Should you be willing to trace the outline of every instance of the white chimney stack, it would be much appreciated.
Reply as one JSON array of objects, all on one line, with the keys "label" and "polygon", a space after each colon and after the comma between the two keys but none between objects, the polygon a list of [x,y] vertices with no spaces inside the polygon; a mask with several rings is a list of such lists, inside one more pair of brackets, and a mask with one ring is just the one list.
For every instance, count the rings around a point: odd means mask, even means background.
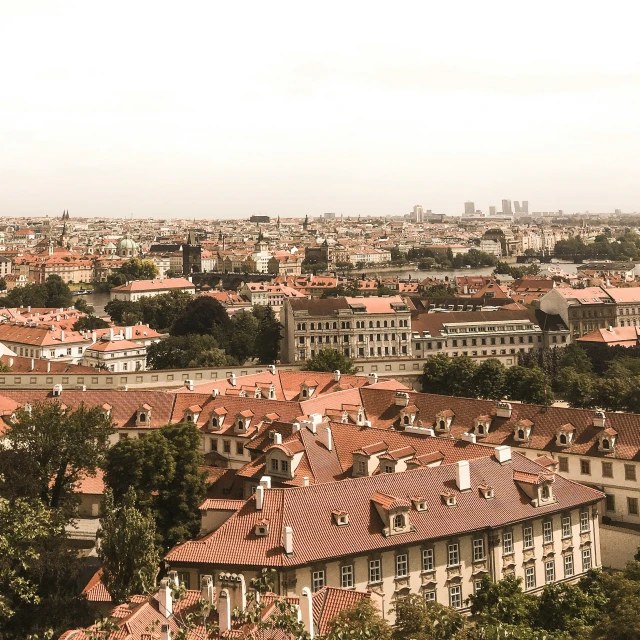
[{"label": "white chimney stack", "polygon": [[229,598],[229,593],[227,589],[222,589],[219,596],[218,603],[219,630],[221,634],[231,629],[231,608]]},{"label": "white chimney stack", "polygon": [[97,333],[94,329],[94,331],[92,331],[92,341],[94,344],[97,340]]},{"label": "white chimney stack", "polygon": [[63,330],[61,330],[61,341],[64,342],[65,338],[65,331]]},{"label": "white chimney stack", "polygon": [[330,427],[328,427],[324,429],[325,433],[325,444],[328,450],[328,451],[332,451],[333,446],[332,437],[332,432]]},{"label": "white chimney stack", "polygon": [[109,331],[109,340],[112,341],[114,340],[114,329],[111,327]]},{"label": "white chimney stack", "polygon": [[303,486],[309,486],[309,476],[303,476],[302,481],[303,479]]},{"label": "white chimney stack", "polygon": [[510,462],[512,458],[511,449],[509,446],[503,445],[495,448],[494,453],[496,459],[501,465]]},{"label": "white chimney stack", "polygon": [[169,580],[165,578],[161,582],[159,592],[158,591],[159,609],[160,613],[167,618],[171,617],[173,613],[173,607],[171,589],[169,585]]},{"label": "white chimney stack", "polygon": [[166,623],[161,625],[161,627],[160,640],[171,640],[171,633],[170,626]]},{"label": "white chimney stack", "polygon": [[271,477],[266,475],[261,477],[260,482],[259,484],[265,488],[266,489],[271,489]]},{"label": "white chimney stack", "polygon": [[201,598],[210,604],[214,604],[214,590],[213,579],[211,575],[203,575],[200,580],[201,584]]},{"label": "white chimney stack", "polygon": [[470,478],[470,466],[468,460],[462,460],[457,462],[456,473],[456,483],[458,488],[460,492],[469,491],[471,487]]},{"label": "white chimney stack", "polygon": [[255,493],[255,505],[257,510],[262,510],[264,503],[264,495],[265,487],[262,485],[257,485]]},{"label": "white chimney stack", "polygon": [[229,380],[229,382],[234,388],[236,385],[236,375],[235,373],[231,373]]},{"label": "white chimney stack", "polygon": [[282,443],[282,434],[278,432],[274,432],[273,435],[273,440],[274,444],[281,445]]},{"label": "white chimney stack", "polygon": [[293,532],[292,527],[286,525],[283,529],[283,545],[286,555],[293,555]]},{"label": "white chimney stack", "polygon": [[339,382],[341,377],[341,373],[339,370],[335,370],[334,373],[334,378],[335,382]]},{"label": "white chimney stack", "polygon": [[315,635],[313,616],[313,603],[311,591],[308,587],[304,587],[301,594],[299,606],[303,625],[309,637],[313,639]]},{"label": "white chimney stack", "polygon": [[14,360],[11,356],[9,359],[9,367],[12,367],[14,363]]}]

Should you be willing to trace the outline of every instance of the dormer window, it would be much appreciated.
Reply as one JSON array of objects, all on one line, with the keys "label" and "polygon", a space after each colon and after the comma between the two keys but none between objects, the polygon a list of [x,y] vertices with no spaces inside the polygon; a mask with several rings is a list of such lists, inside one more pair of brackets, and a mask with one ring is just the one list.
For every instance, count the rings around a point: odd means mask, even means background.
[{"label": "dormer window", "polygon": [[444,410],[446,411],[442,411],[436,415],[436,427],[439,432],[449,432],[454,415],[453,411],[449,410]]},{"label": "dormer window", "polygon": [[518,421],[514,426],[514,437],[517,441],[522,442],[528,443],[530,439],[533,423],[527,419],[523,419]]},{"label": "dormer window", "polygon": [[213,430],[217,430],[219,427],[219,421],[217,417],[213,416],[211,419],[211,429]]},{"label": "dormer window", "polygon": [[617,432],[613,428],[609,427],[599,434],[598,438],[599,442],[598,450],[605,453],[611,453],[615,451],[616,444],[617,438]]},{"label": "dormer window", "polygon": [[485,499],[493,499],[495,496],[494,488],[490,486],[486,485],[482,485],[478,488]]},{"label": "dormer window", "polygon": [[477,437],[483,437],[488,434],[491,422],[491,417],[484,415],[486,416],[481,416],[475,419],[474,423],[473,432]]},{"label": "dormer window", "polygon": [[403,418],[403,424],[408,425],[410,424],[410,420],[408,415],[405,415]]},{"label": "dormer window", "polygon": [[405,528],[406,524],[406,518],[404,514],[398,514],[394,516],[393,521],[393,529],[397,531],[398,530],[402,530]]},{"label": "dormer window", "polygon": [[451,492],[445,492],[440,495],[447,506],[456,506],[457,503],[455,494]]},{"label": "dormer window", "polygon": [[337,526],[347,526],[349,523],[349,514],[344,511],[333,511],[332,514],[334,521]]},{"label": "dormer window", "polygon": [[567,423],[560,427],[557,433],[556,442],[557,446],[564,447],[572,445],[575,429],[571,424]]},{"label": "dormer window", "polygon": [[425,498],[421,497],[413,497],[412,500],[414,507],[417,511],[426,511],[428,508],[427,502]]},{"label": "dormer window", "polygon": [[269,520],[261,520],[256,523],[254,529],[255,535],[262,537],[267,536],[269,532]]},{"label": "dormer window", "polygon": [[550,476],[539,486],[538,495],[538,503],[540,506],[548,504],[555,502],[552,484],[554,480],[554,476]]},{"label": "dormer window", "polygon": [[151,407],[145,403],[136,411],[136,426],[149,426],[151,422]]}]

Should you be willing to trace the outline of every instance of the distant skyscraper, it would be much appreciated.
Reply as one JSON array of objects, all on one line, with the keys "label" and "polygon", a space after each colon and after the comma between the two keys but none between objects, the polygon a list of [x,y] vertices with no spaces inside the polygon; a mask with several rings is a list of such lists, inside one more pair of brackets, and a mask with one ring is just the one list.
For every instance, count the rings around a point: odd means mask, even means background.
[{"label": "distant skyscraper", "polygon": [[496,207],[494,206],[490,206],[489,209],[489,215],[491,216],[495,216],[496,214]]},{"label": "distant skyscraper", "polygon": [[513,201],[513,209],[515,213],[521,213],[520,201]]},{"label": "distant skyscraper", "polygon": [[410,213],[411,221],[418,223],[422,223],[423,221],[423,207],[419,205],[415,205],[411,214]]},{"label": "distant skyscraper", "polygon": [[529,213],[529,205],[528,201],[522,201],[522,205],[521,210],[522,208],[522,213],[527,214]]},{"label": "distant skyscraper", "polygon": [[465,215],[473,215],[475,212],[475,206],[474,202],[466,202],[465,201],[464,206]]},{"label": "distant skyscraper", "polygon": [[503,215],[513,215],[512,206],[511,201],[507,199],[503,199],[502,202],[502,211]]}]

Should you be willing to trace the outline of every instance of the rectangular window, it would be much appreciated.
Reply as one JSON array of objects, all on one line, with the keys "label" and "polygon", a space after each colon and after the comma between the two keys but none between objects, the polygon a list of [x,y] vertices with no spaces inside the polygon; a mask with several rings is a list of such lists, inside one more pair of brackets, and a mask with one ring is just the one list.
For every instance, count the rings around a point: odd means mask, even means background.
[{"label": "rectangular window", "polygon": [[573,558],[573,554],[569,554],[564,556],[564,572],[565,578],[571,577],[574,575]]},{"label": "rectangular window", "polygon": [[341,568],[341,587],[345,589],[353,588],[354,584],[354,578],[353,565],[343,565]]},{"label": "rectangular window", "polygon": [[474,594],[478,594],[482,588],[482,580],[475,580],[473,584],[474,588]]},{"label": "rectangular window", "polygon": [[371,560],[369,563],[369,583],[376,583],[380,582],[382,578],[381,575],[381,562],[378,558],[378,560]]},{"label": "rectangular window", "polygon": [[582,552],[582,557],[583,571],[587,571],[591,569],[592,564],[591,563],[591,548],[585,548]]},{"label": "rectangular window", "polygon": [[473,561],[476,562],[484,560],[485,556],[484,547],[484,538],[473,539]]},{"label": "rectangular window", "polygon": [[434,571],[434,549],[422,549],[422,571]]},{"label": "rectangular window", "polygon": [[625,471],[625,480],[632,481],[636,481],[636,469],[635,465],[627,464],[624,465]]},{"label": "rectangular window", "polygon": [[606,511],[615,512],[615,495],[611,494],[606,494]]},{"label": "rectangular window", "polygon": [[434,591],[425,591],[424,593],[424,597],[427,602],[435,602],[436,600],[436,592]]},{"label": "rectangular window", "polygon": [[231,442],[228,440],[224,440],[223,443],[223,449],[224,453],[230,453],[231,449]]},{"label": "rectangular window", "polygon": [[589,513],[588,511],[580,511],[580,532],[587,532],[590,530],[590,526]]},{"label": "rectangular window", "polygon": [[276,458],[272,458],[271,463],[271,468],[273,471],[277,471],[279,466],[278,464],[278,460]]},{"label": "rectangular window", "polygon": [[628,512],[631,515],[638,515],[638,499],[629,497],[627,498]]},{"label": "rectangular window", "polygon": [[590,461],[589,460],[581,459],[580,464],[580,468],[582,476],[583,475],[590,475],[591,473]]},{"label": "rectangular window", "polygon": [[536,586],[535,567],[531,565],[530,567],[526,567],[525,572],[525,589],[528,590],[534,589]]},{"label": "rectangular window", "polygon": [[243,455],[244,453],[244,446],[242,442],[236,442],[236,451],[237,455]]},{"label": "rectangular window", "polygon": [[555,581],[555,568],[554,561],[553,560],[545,562],[545,580],[547,584],[551,583]]},{"label": "rectangular window", "polygon": [[509,531],[503,534],[503,554],[509,554],[513,553],[513,533]]},{"label": "rectangular window", "polygon": [[318,591],[325,586],[325,570],[319,570],[312,573],[312,587],[314,592]]},{"label": "rectangular window", "polygon": [[553,540],[552,523],[549,521],[545,521],[543,524],[543,542],[546,544],[551,543]]},{"label": "rectangular window", "polygon": [[210,440],[210,451],[217,452],[218,450],[218,440],[213,438],[211,439]]},{"label": "rectangular window", "polygon": [[282,473],[283,472],[288,472],[289,470],[289,461],[287,460],[282,460],[280,463]]},{"label": "rectangular window", "polygon": [[564,456],[558,458],[559,462],[559,471],[565,473],[569,471],[569,461],[568,457]]},{"label": "rectangular window", "polygon": [[567,538],[571,537],[571,520],[570,516],[566,516],[562,518],[562,536],[563,538]]},{"label": "rectangular window", "polygon": [[612,462],[602,462],[602,473],[603,477],[608,478],[613,478],[613,467]]},{"label": "rectangular window", "polygon": [[451,608],[458,609],[462,607],[462,603],[461,586],[458,585],[450,587],[449,592],[449,603]]},{"label": "rectangular window", "polygon": [[533,547],[533,527],[529,526],[524,528],[524,533],[523,537],[524,543],[524,549],[528,549]]},{"label": "rectangular window", "polygon": [[448,566],[459,566],[459,546],[456,542],[448,545]]},{"label": "rectangular window", "polygon": [[367,465],[365,461],[358,461],[358,473],[361,475],[366,475],[367,473]]},{"label": "rectangular window", "polygon": [[400,554],[396,556],[396,577],[400,578],[408,576],[408,558],[407,554]]}]

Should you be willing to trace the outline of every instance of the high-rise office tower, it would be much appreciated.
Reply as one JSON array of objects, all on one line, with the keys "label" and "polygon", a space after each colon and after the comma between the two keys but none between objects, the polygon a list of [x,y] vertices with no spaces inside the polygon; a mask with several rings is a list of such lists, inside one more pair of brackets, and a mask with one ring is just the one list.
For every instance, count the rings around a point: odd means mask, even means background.
[{"label": "high-rise office tower", "polygon": [[496,207],[494,206],[490,206],[489,209],[489,215],[491,216],[495,216],[496,214]]},{"label": "high-rise office tower", "polygon": [[528,201],[522,201],[522,205],[521,207],[522,213],[527,214],[529,213],[529,205]]},{"label": "high-rise office tower", "polygon": [[474,202],[466,202],[465,201],[464,206],[465,215],[473,215],[475,212],[475,206]]},{"label": "high-rise office tower", "polygon": [[418,223],[422,223],[423,221],[423,207],[419,205],[415,205],[411,214],[411,220],[414,222]]},{"label": "high-rise office tower", "polygon": [[503,215],[513,215],[512,206],[511,201],[507,199],[503,199],[502,202],[502,211]]},{"label": "high-rise office tower", "polygon": [[521,213],[521,209],[520,202],[518,201],[513,201],[513,209],[515,213]]}]

